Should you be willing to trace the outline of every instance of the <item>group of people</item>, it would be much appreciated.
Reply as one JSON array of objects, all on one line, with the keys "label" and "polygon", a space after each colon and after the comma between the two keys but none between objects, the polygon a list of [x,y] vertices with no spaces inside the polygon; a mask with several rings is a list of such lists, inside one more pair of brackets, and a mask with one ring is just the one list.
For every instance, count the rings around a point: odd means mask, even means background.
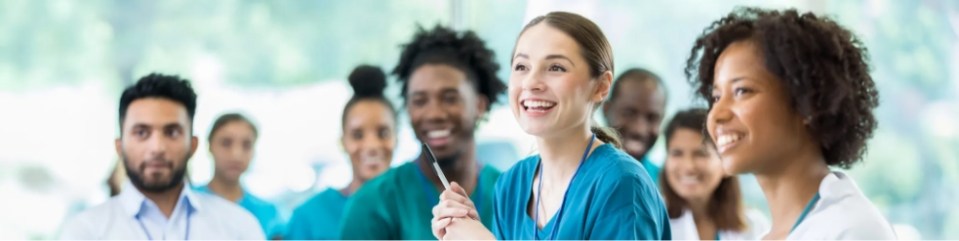
[{"label": "group of people", "polygon": [[[251,161],[258,134],[256,125],[244,115],[226,114],[216,120],[207,138],[215,163],[214,178],[206,185],[192,187],[185,181],[186,165],[199,143],[192,129],[197,97],[187,80],[159,73],[145,76],[121,94],[119,110],[120,136],[114,142],[129,180],[117,196],[66,221],[60,236],[65,239],[447,239],[769,239],[895,239],[892,227],[846,174],[830,167],[848,168],[860,161],[877,123],[871,111],[878,105],[878,94],[869,73],[866,49],[853,34],[830,19],[810,13],[746,8],[737,10],[709,25],[693,44],[685,71],[694,90],[709,106],[681,110],[664,123],[667,92],[660,76],[640,68],[624,71],[615,78],[612,46],[595,22],[574,13],[554,12],[532,19],[520,33],[510,57],[508,81],[499,79],[494,54],[475,33],[444,28],[419,29],[411,41],[404,45],[397,66],[391,70],[401,86],[402,107],[396,108],[384,95],[387,74],[375,66],[357,66],[348,78],[355,93],[342,110],[341,143],[351,162],[354,179],[344,188],[323,190],[296,208],[288,222],[280,219],[276,206],[245,192],[238,180]],[[493,105],[504,101],[525,133],[536,138],[536,154],[523,158],[503,173],[477,158],[475,134]],[[397,138],[398,111],[406,111],[415,137],[430,148],[441,172],[435,171],[428,152],[397,167],[389,168]],[[759,211],[744,207],[736,174],[755,174],[768,203],[771,222]],[[649,161],[648,155],[663,128],[667,157],[662,168]],[[607,128],[591,118],[598,109],[605,118]]]}]

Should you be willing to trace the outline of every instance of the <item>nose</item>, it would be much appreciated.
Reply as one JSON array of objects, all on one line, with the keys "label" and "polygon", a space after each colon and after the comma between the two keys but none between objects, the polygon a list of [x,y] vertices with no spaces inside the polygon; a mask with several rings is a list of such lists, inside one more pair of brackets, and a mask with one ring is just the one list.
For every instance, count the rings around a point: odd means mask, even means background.
[{"label": "nose", "polygon": [[380,150],[383,148],[384,142],[371,133],[372,134],[365,135],[363,139],[360,144],[360,155],[367,157],[376,157],[382,154]]},{"label": "nose", "polygon": [[542,80],[542,71],[532,70],[530,73],[522,78],[521,83],[522,90],[536,92],[545,90],[545,85]]},{"label": "nose", "polygon": [[708,113],[707,117],[707,121],[711,126],[709,131],[712,132],[712,128],[719,124],[727,123],[734,115],[730,108],[732,104],[730,98],[725,98],[721,97],[715,102],[714,102]]},{"label": "nose", "polygon": [[428,121],[441,122],[449,118],[449,114],[444,108],[441,102],[440,97],[436,97],[429,100],[422,108],[423,113],[423,117]]},{"label": "nose", "polygon": [[161,134],[151,134],[148,143],[148,151],[151,157],[162,157],[165,153],[167,149],[168,143]]}]

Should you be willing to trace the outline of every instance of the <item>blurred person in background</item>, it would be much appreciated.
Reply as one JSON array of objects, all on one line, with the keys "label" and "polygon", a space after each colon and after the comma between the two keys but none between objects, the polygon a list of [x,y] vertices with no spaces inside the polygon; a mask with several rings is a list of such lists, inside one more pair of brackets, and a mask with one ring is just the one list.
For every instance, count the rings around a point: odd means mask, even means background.
[{"label": "blurred person in background", "polygon": [[650,150],[657,141],[666,106],[667,94],[665,86],[661,78],[651,71],[640,68],[633,68],[625,71],[615,80],[610,94],[602,109],[607,125],[617,130],[622,139],[623,150],[641,163],[654,182],[658,182],[661,168],[650,161],[648,155]]},{"label": "blurred person in background", "polygon": [[115,141],[115,150],[123,161],[129,181],[125,182],[121,193],[104,203],[86,210],[65,221],[60,234],[60,239],[184,239],[265,239],[256,219],[249,212],[230,202],[212,195],[194,192],[186,184],[186,168],[189,160],[196,150],[198,142],[192,131],[197,97],[189,82],[176,76],[150,74],[138,80],[136,84],[125,89],[119,100],[119,115],[120,136]]},{"label": "blurred person in background", "polygon": [[214,176],[207,185],[196,187],[197,191],[213,194],[235,203],[246,209],[256,217],[266,237],[274,239],[279,238],[282,234],[284,222],[276,205],[253,195],[245,190],[240,183],[240,178],[247,170],[254,155],[256,142],[258,137],[258,130],[251,120],[239,113],[229,113],[220,116],[215,120],[208,136],[209,150],[213,157],[214,163]]},{"label": "blurred person in background", "polygon": [[343,148],[349,156],[353,175],[352,181],[342,189],[329,188],[309,199],[295,209],[291,218],[288,231],[284,238],[299,240],[326,240],[339,239],[340,229],[345,205],[349,198],[365,183],[389,169],[397,140],[397,114],[395,108],[384,95],[384,91],[387,86],[386,75],[380,68],[362,64],[354,69],[348,79],[353,91],[353,96],[344,107],[342,117],[342,135],[340,139]]},{"label": "blurred person in background", "polygon": [[[493,51],[472,31],[459,32],[446,27],[438,26],[429,30],[421,28],[417,30],[411,42],[404,45],[399,61],[393,72],[402,84],[401,92],[415,137],[431,148],[440,167],[448,180],[460,183],[479,209],[479,214],[487,225],[492,225],[493,187],[501,172],[477,159],[475,133],[478,126],[507,87],[495,74],[499,67],[495,62]],[[434,239],[431,230],[432,207],[439,202],[439,194],[445,189],[424,152],[414,160],[395,168],[368,182],[356,192],[346,206],[341,239]]]},{"label": "blurred person in background", "polygon": [[665,200],[670,218],[670,226],[674,240],[757,240],[768,231],[768,221],[763,214],[755,210],[744,210],[738,177],[724,175],[721,161],[713,143],[705,134],[707,110],[698,108],[679,111],[667,124],[664,134],[667,152],[667,157],[661,177],[660,190]]}]

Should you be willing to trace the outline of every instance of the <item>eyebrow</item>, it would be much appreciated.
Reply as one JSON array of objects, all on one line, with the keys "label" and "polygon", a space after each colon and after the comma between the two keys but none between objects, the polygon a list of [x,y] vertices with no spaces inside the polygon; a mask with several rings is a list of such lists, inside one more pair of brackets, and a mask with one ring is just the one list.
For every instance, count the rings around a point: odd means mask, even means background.
[{"label": "eyebrow", "polygon": [[553,55],[549,55],[544,58],[548,60],[551,59],[563,59],[568,61],[571,65],[575,66],[575,65],[571,59],[563,55],[557,54],[551,54]]},{"label": "eyebrow", "polygon": [[[568,61],[571,65],[575,66],[575,65],[571,59],[563,55],[559,54],[550,54],[552,55],[547,55],[545,59],[549,60],[552,59],[563,59]],[[521,53],[517,53],[514,57],[513,59],[524,58],[529,59],[529,56],[525,54]]]}]

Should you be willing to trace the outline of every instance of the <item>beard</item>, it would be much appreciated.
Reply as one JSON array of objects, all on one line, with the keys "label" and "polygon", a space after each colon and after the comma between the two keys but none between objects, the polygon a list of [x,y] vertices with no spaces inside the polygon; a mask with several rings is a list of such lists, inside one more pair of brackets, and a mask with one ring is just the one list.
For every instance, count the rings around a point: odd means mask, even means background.
[{"label": "beard", "polygon": [[[186,167],[188,156],[183,157],[183,164],[180,168],[174,169],[170,178],[170,179],[164,182],[153,182],[149,183],[146,181],[143,173],[146,167],[145,162],[141,162],[141,165],[135,167],[130,164],[130,160],[124,152],[123,157],[124,164],[128,178],[135,187],[143,192],[152,193],[159,193],[167,191],[177,187],[184,182],[184,177],[186,174]],[[168,163],[172,166],[173,161],[167,160],[163,160],[164,163]]]}]

